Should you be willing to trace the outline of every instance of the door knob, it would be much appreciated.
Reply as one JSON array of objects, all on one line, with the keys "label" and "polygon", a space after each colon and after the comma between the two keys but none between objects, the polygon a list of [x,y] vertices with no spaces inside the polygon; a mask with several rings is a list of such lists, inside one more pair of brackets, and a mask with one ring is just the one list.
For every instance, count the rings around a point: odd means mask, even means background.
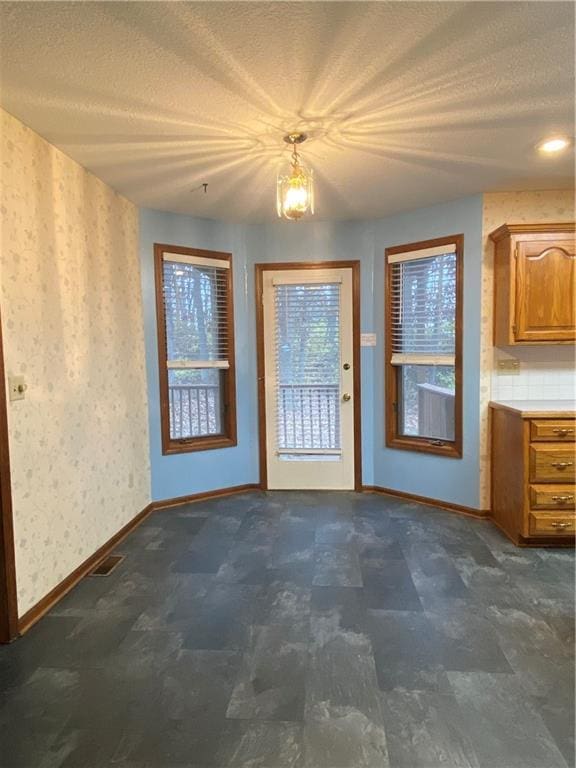
[{"label": "door knob", "polygon": [[344,393],[342,397],[343,401],[347,402],[351,400],[351,395],[348,393]]}]

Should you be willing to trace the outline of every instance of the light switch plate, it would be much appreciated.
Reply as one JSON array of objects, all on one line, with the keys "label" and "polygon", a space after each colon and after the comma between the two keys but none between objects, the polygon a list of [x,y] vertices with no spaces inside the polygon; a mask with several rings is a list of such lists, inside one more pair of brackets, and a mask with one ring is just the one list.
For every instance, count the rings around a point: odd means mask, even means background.
[{"label": "light switch plate", "polygon": [[376,346],[377,341],[377,337],[375,333],[361,333],[361,347],[372,347]]},{"label": "light switch plate", "polygon": [[519,360],[512,358],[507,358],[498,360],[497,365],[497,370],[499,375],[519,375],[520,371],[520,364]]},{"label": "light switch plate", "polygon": [[25,381],[24,376],[13,376],[8,379],[9,387],[9,397],[10,401],[21,400],[25,398],[25,393],[27,387]]}]

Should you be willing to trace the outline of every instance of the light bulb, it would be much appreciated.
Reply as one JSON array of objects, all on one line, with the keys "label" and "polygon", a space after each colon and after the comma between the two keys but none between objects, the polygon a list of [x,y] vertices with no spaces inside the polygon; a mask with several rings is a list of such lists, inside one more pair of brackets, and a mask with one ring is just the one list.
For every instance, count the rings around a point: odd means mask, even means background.
[{"label": "light bulb", "polygon": [[277,210],[278,216],[293,220],[298,220],[308,213],[314,214],[314,196],[313,173],[302,164],[296,146],[307,138],[305,134],[293,133],[284,137],[285,141],[293,147],[291,158],[291,165],[289,174],[285,175],[279,174],[277,178]]},{"label": "light bulb", "polygon": [[295,186],[291,185],[287,190],[284,203],[284,208],[287,210],[295,209],[305,211],[308,203],[308,196],[307,189],[301,185]]},{"label": "light bulb", "polygon": [[561,137],[556,137],[545,140],[539,146],[539,150],[547,154],[554,154],[566,149],[569,144],[568,139]]}]

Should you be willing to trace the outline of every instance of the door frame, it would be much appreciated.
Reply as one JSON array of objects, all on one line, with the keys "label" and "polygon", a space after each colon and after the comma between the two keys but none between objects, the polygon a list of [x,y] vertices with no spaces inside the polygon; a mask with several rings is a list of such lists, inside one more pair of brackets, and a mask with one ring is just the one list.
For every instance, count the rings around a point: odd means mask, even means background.
[{"label": "door frame", "polygon": [[18,634],[18,616],[16,582],[12,503],[10,469],[9,444],[7,413],[7,398],[1,323],[0,321],[0,483],[0,643],[7,643],[15,639]]},{"label": "door frame", "polygon": [[347,269],[352,269],[353,366],[354,472],[354,491],[362,491],[362,445],[361,422],[361,368],[360,331],[360,260],[356,260],[297,262],[255,263],[256,295],[256,320],[258,421],[260,488],[268,491],[267,462],[266,413],[265,392],[265,360],[264,337],[263,276],[266,271],[307,270],[322,269]]}]

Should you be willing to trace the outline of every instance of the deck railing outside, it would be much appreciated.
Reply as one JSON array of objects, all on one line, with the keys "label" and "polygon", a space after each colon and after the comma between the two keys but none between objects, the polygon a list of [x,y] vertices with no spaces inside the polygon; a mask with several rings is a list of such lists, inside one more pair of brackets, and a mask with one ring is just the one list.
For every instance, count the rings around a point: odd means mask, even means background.
[{"label": "deck railing outside", "polygon": [[[340,428],[339,385],[308,385],[280,385],[279,390],[279,399],[277,415],[278,445],[279,449],[340,449]],[[169,391],[171,436],[174,440],[203,435],[220,434],[221,428],[219,386],[170,386]],[[419,435],[454,440],[454,391],[429,384],[418,384],[418,411],[416,416]]]},{"label": "deck railing outside", "polygon": [[[278,445],[279,449],[340,449],[339,385],[280,385],[279,390],[279,399],[277,415]],[[204,435],[218,434],[221,430],[219,386],[178,386],[169,386],[170,429],[173,440]]]},{"label": "deck railing outside", "polygon": [[182,439],[204,435],[220,434],[221,430],[221,420],[219,386],[169,386],[170,431],[172,439]]},{"label": "deck railing outside", "polygon": [[340,426],[339,385],[312,384],[310,385],[280,385],[277,415],[277,436],[279,449],[340,449]]},{"label": "deck railing outside", "polygon": [[453,390],[430,384],[418,384],[418,435],[439,439],[454,440],[454,427],[455,415],[454,400],[455,394]]}]

